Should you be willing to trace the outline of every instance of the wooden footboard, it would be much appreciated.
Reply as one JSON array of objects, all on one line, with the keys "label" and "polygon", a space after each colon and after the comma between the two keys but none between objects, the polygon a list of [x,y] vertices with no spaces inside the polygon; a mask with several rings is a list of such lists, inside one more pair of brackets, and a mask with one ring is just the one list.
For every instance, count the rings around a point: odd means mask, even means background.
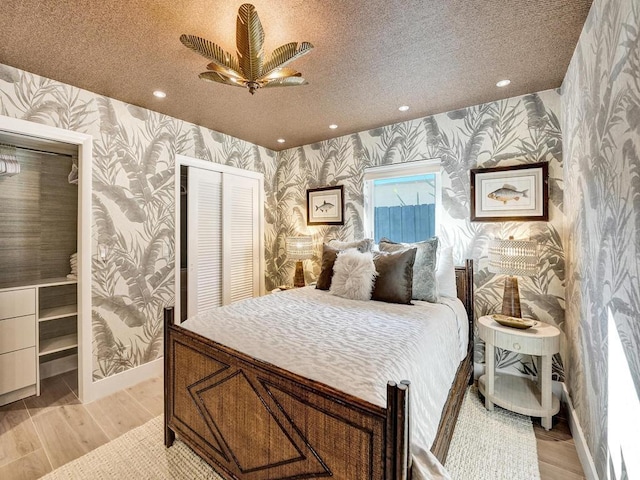
[{"label": "wooden footboard", "polygon": [[[383,408],[327,386],[236,351],[174,324],[173,309],[168,307],[165,311],[165,445],[171,446],[176,434],[226,479],[256,480],[321,478],[326,477],[348,480],[408,480],[411,474],[409,415],[409,382],[389,382],[387,386],[387,407]],[[470,340],[468,355],[460,365],[441,419],[437,437],[432,446],[432,452],[444,463],[464,393],[471,374],[472,344]],[[468,260],[466,266],[457,268],[458,294],[468,310],[471,336],[473,331],[473,308],[472,263]]]},{"label": "wooden footboard", "polygon": [[409,478],[410,465],[408,420],[409,416],[408,383],[388,383],[388,405],[386,409],[249,357],[173,324],[173,309],[165,309],[165,444],[170,447],[176,433],[195,451],[213,465],[220,474],[229,479],[294,479],[332,477],[339,479],[403,480]]}]

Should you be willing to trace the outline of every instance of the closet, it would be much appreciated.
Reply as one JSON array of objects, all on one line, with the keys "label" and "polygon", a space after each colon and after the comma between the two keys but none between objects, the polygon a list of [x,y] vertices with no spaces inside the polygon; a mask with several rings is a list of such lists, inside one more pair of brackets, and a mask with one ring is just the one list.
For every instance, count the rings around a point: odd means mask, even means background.
[{"label": "closet", "polygon": [[[0,131],[0,263],[0,405],[39,393],[41,379],[78,368],[78,290],[77,267],[78,193],[77,146]],[[12,170],[8,176],[1,164],[11,158]]]},{"label": "closet", "polygon": [[179,275],[180,293],[180,317],[184,319],[209,308],[260,295],[264,292],[263,174],[221,165],[180,157],[179,214],[180,235],[175,239],[180,245],[180,271]]}]

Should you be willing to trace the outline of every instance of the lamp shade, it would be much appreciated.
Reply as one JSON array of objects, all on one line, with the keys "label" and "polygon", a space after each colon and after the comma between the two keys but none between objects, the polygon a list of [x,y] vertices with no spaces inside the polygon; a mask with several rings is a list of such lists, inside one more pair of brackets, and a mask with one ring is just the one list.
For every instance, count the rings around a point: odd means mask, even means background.
[{"label": "lamp shade", "polygon": [[493,240],[489,247],[489,271],[493,273],[521,276],[532,276],[536,274],[538,270],[538,252],[537,243],[533,241],[519,240],[515,240],[511,237],[507,240]]},{"label": "lamp shade", "polygon": [[308,259],[313,257],[313,245],[311,236],[304,236],[300,237],[286,237],[286,252],[289,259],[300,260]]}]

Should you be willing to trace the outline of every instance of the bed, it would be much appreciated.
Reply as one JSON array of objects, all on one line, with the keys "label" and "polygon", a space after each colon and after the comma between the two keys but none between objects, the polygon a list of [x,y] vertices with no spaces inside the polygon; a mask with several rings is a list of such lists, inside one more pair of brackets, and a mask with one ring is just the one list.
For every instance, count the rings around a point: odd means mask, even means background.
[{"label": "bed", "polygon": [[[424,403],[425,393],[414,389],[424,388],[422,381],[413,385],[402,377],[380,379],[381,372],[374,367],[375,360],[363,348],[353,358],[353,371],[368,371],[365,375],[351,376],[345,366],[332,377],[331,369],[323,366],[333,354],[319,322],[307,323],[311,337],[319,339],[322,356],[311,343],[289,347],[279,342],[285,336],[272,308],[274,304],[290,305],[295,321],[303,323],[307,315],[325,316],[335,322],[335,308],[348,308],[346,303],[336,299],[325,311],[313,302],[324,302],[320,295],[331,296],[328,292],[317,292],[308,288],[263,297],[262,304],[247,303],[243,308],[262,308],[265,332],[252,327],[239,334],[234,310],[224,306],[226,314],[214,324],[205,322],[205,315],[191,319],[183,326],[174,324],[173,308],[165,308],[165,445],[170,448],[176,435],[205,460],[224,478],[248,480],[319,478],[390,480],[409,479],[416,470],[416,448],[411,439],[433,438],[429,451],[444,464],[465,390],[472,377],[472,334],[467,334],[461,347],[459,335],[455,349],[461,361],[452,369],[453,380],[444,392],[445,406],[435,414]],[[457,293],[462,304],[466,332],[473,332],[473,263],[468,259],[464,267],[456,267]],[[357,344],[362,332],[340,334],[343,342]],[[394,337],[387,332],[386,340],[371,340],[385,343],[392,352],[402,344],[394,345]],[[354,318],[353,322],[375,322],[373,310],[360,320]],[[278,356],[288,358],[287,369],[283,368]],[[370,350],[382,350],[383,343],[374,344]],[[389,372],[411,372],[415,370],[398,368]],[[413,332],[397,327],[408,338]],[[268,347],[260,351],[260,337]],[[419,311],[417,307],[405,306],[405,310]],[[454,306],[442,305],[444,309],[455,311]],[[306,310],[296,310],[304,301]],[[426,430],[436,431],[430,438]]]}]

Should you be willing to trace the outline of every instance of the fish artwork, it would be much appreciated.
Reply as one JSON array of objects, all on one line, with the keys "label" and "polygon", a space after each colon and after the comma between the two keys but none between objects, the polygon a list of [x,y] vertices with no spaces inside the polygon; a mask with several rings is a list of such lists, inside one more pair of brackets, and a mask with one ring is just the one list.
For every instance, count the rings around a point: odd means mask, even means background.
[{"label": "fish artwork", "polygon": [[322,205],[317,206],[315,207],[316,211],[320,210],[321,212],[325,213],[334,207],[334,205],[333,204],[328,202],[325,200]]},{"label": "fish artwork", "polygon": [[528,198],[527,191],[528,193],[528,189],[523,190],[519,192],[513,185],[504,184],[502,187],[488,194],[488,198],[498,201],[502,202],[506,205],[508,201],[513,200],[517,201],[521,198]]}]

